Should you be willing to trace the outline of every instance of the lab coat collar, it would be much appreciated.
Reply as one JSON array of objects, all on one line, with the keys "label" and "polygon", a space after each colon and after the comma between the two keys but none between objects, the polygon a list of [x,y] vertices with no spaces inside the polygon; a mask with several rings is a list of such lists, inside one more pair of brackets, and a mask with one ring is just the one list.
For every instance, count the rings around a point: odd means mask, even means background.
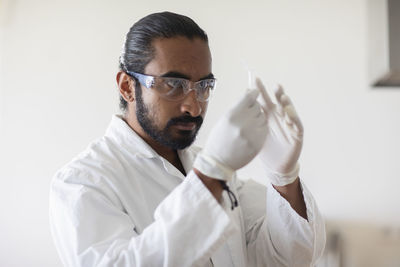
[{"label": "lab coat collar", "polygon": [[148,158],[158,157],[159,155],[127,124],[123,118],[123,116],[119,114],[113,115],[110,123],[106,131],[105,136],[109,138],[114,142],[121,146],[125,150],[137,156]]},{"label": "lab coat collar", "polygon": [[[137,156],[148,158],[162,158],[163,162],[167,160],[163,158],[149,145],[128,125],[120,114],[113,115],[110,123],[106,131],[105,136],[112,139],[116,143],[129,152]],[[192,166],[197,153],[200,149],[194,146],[191,146],[185,149],[177,151],[180,158],[183,166],[187,174],[192,168]]]}]

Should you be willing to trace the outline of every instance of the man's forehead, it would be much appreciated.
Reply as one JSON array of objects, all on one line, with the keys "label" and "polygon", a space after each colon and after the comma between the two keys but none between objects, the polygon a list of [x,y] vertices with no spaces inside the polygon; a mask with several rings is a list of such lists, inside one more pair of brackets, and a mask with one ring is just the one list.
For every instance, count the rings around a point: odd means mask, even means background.
[{"label": "man's forehead", "polygon": [[147,73],[148,74],[161,75],[167,72],[173,72],[183,74],[189,78],[200,78],[198,77],[190,77],[194,75],[206,76],[211,73],[211,54],[207,42],[199,38],[195,38],[191,39],[179,36],[180,37],[166,38],[158,38],[153,40],[152,44],[154,51],[154,57],[145,68]]},{"label": "man's forehead", "polygon": [[172,50],[181,46],[191,45],[192,46],[200,45],[208,48],[208,42],[204,40],[199,37],[195,37],[191,38],[183,36],[173,36],[175,37],[165,38],[156,38],[152,40],[152,43],[153,47],[157,47],[165,49],[172,49]]}]

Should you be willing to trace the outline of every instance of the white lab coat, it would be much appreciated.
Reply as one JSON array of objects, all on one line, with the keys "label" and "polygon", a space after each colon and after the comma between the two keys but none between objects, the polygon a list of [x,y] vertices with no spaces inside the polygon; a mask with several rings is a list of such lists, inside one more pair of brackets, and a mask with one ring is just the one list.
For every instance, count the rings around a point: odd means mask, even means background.
[{"label": "white lab coat", "polygon": [[299,216],[272,186],[265,187],[250,181],[245,183],[235,178],[228,184],[239,200],[239,207],[231,211],[229,201],[225,194],[224,203],[220,205],[191,169],[198,149],[193,146],[177,152],[187,173],[186,177],[165,159],[161,157],[130,128],[119,116],[115,114],[104,136],[90,145],[86,150],[56,173],[51,186],[50,197],[50,226],[57,250],[64,265],[69,266],[207,266],[224,266],[312,266],[322,253],[325,242],[325,232],[323,220],[310,193],[302,182],[303,193],[307,209],[308,221]]}]

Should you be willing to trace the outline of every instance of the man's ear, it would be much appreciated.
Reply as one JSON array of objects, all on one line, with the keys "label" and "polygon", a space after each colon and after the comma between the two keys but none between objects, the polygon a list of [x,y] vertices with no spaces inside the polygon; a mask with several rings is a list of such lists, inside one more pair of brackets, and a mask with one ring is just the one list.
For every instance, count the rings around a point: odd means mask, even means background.
[{"label": "man's ear", "polygon": [[134,96],[135,96],[134,92],[135,84],[135,80],[133,79],[123,71],[119,71],[116,76],[116,79],[118,86],[120,94],[124,99],[126,101],[129,103],[134,101]]}]

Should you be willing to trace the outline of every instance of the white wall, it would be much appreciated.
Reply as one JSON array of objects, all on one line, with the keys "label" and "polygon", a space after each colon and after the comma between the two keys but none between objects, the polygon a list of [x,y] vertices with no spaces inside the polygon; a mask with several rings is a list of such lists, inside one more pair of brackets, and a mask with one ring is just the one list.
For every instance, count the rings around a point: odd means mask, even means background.
[{"label": "white wall", "polygon": [[[322,213],[329,219],[376,222],[398,226],[400,222],[400,193],[399,137],[400,89],[373,89],[368,85],[385,67],[385,61],[381,56],[386,48],[382,29],[384,22],[382,0],[368,0],[239,1],[165,1],[102,1],[0,0],[1,58],[0,71],[0,205],[1,217],[0,266],[60,266],[49,232],[48,219],[48,191],[51,178],[55,171],[83,149],[93,139],[102,135],[113,113],[117,112],[118,100],[115,81],[119,54],[126,32],[136,20],[151,12],[168,10],[188,15],[196,20],[208,33],[213,54],[214,72],[218,79],[218,89],[211,104],[198,143],[203,144],[210,129],[229,103],[235,100],[245,91],[246,75],[242,62],[247,62],[267,84],[282,83],[293,100],[305,125],[305,143],[301,161],[301,177],[305,180],[318,202]],[[240,173],[256,177],[260,167],[255,162]],[[371,16],[377,21],[371,28]]]}]

